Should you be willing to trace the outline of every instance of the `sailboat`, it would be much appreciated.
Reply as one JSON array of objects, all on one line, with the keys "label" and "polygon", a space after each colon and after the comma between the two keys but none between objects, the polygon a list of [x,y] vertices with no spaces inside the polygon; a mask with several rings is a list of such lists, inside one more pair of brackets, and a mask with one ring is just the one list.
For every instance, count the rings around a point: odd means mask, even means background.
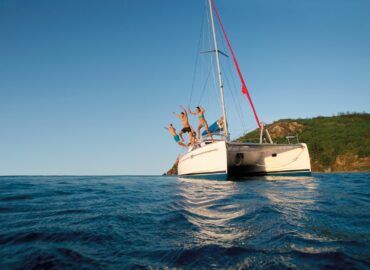
[{"label": "sailboat", "polygon": [[[182,177],[220,179],[227,179],[231,177],[242,177],[258,175],[309,175],[311,171],[309,152],[306,143],[286,144],[274,144],[266,128],[264,128],[264,124],[259,121],[254,105],[245,83],[234,53],[213,0],[208,0],[208,5],[213,38],[214,51],[216,62],[221,105],[222,118],[215,127],[210,126],[211,132],[218,133],[220,138],[213,142],[207,138],[197,145],[190,147],[188,152],[179,157],[178,166],[178,175]],[[228,126],[226,109],[224,100],[223,85],[220,66],[219,53],[223,54],[218,48],[214,18],[214,13],[218,21],[227,44],[242,85],[242,93],[246,95],[252,108],[257,124],[260,129],[260,139],[259,143],[244,143],[231,141]],[[262,139],[266,135],[268,141]]]}]

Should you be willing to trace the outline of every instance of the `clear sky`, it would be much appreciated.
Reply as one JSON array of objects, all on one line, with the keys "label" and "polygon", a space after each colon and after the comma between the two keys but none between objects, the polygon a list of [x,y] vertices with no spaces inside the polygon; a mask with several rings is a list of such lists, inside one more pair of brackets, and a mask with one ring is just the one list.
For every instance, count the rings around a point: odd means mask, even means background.
[{"label": "clear sky", "polygon": [[[180,104],[188,105],[191,93],[199,96],[201,86],[192,87],[196,60],[197,53],[204,10],[204,0],[109,0],[105,1],[83,0],[50,1],[46,0],[0,0],[0,175],[9,174],[161,174],[170,167],[180,150],[163,127],[172,121],[179,130],[180,124],[171,113],[178,110]],[[348,111],[370,112],[370,0],[215,0],[261,120],[268,123],[283,118],[302,118]],[[235,97],[243,108],[242,121],[229,109],[231,131],[234,138],[256,127],[247,102],[239,90]],[[211,94],[205,94],[206,117],[210,123],[220,115],[217,102],[211,99]],[[236,79],[238,91],[240,86]]]}]

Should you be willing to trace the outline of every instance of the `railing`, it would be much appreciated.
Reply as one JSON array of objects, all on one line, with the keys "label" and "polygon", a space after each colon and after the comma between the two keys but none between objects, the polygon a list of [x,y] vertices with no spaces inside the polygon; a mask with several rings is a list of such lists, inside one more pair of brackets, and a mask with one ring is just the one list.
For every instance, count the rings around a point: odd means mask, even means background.
[{"label": "railing", "polygon": [[292,139],[296,139],[297,143],[299,143],[299,137],[297,132],[295,136],[288,136],[284,137],[287,139],[288,144],[291,144],[291,141]]}]

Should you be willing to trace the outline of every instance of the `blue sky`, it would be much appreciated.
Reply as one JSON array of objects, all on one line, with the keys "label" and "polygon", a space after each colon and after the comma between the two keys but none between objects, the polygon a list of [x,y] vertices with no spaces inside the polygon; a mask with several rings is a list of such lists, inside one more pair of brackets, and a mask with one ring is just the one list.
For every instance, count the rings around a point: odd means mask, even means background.
[{"label": "blue sky", "polygon": [[[1,0],[0,8],[0,175],[9,174],[161,174],[170,167],[180,150],[162,127],[171,122],[180,129],[180,123],[171,115],[182,104],[187,105],[193,92],[193,107],[201,94],[201,83],[192,85],[194,71],[201,82],[202,69],[195,69],[204,8],[204,0],[163,0],[81,1]],[[348,111],[369,111],[370,89],[370,1],[366,0],[227,0],[215,0],[261,120],[268,123],[283,118],[310,117]],[[233,93],[243,110],[242,121],[238,116],[230,96],[226,92],[231,133],[234,138],[256,127],[246,99],[240,94],[240,84],[236,81],[238,92]],[[202,103],[206,108],[206,117],[210,123],[220,115],[218,104],[212,93],[206,93]],[[209,61],[209,56],[201,56],[197,63]]]}]

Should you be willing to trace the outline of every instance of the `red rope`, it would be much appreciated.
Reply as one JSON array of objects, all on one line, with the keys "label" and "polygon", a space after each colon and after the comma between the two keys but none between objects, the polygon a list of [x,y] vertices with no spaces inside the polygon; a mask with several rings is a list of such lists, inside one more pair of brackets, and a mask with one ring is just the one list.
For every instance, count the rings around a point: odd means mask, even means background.
[{"label": "red rope", "polygon": [[212,6],[217,18],[219,22],[223,33],[230,51],[232,55],[233,60],[239,76],[240,80],[242,84],[242,93],[246,95],[252,108],[256,122],[257,122],[259,128],[261,128],[260,122],[257,115],[255,108],[248,90],[241,72],[236,58],[228,38],[217,10],[213,0],[211,0]]}]

